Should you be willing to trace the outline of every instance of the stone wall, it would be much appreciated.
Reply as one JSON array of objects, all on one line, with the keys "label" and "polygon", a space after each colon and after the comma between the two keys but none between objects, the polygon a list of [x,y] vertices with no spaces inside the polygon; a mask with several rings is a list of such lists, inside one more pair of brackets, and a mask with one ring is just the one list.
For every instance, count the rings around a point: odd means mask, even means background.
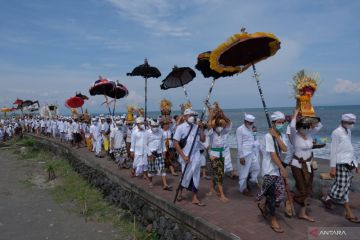
[{"label": "stone wall", "polygon": [[204,240],[213,239],[221,240],[224,239],[241,239],[226,232],[222,229],[207,222],[200,218],[193,216],[181,208],[158,197],[150,192],[145,191],[139,187],[129,182],[124,178],[104,168],[100,165],[90,159],[85,159],[75,151],[65,145],[49,139],[37,136],[32,136],[36,141],[39,147],[44,148],[64,157],[67,159],[75,171],[85,178],[91,185],[101,190],[105,199],[118,207],[128,211],[120,217],[131,219],[133,214],[144,229],[152,231],[158,235],[158,239],[177,240],[204,239]]}]

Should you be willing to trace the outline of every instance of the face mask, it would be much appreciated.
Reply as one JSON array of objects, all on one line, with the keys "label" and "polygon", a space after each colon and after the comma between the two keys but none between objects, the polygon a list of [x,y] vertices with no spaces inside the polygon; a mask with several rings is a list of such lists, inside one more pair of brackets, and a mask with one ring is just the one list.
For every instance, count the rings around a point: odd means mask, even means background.
[{"label": "face mask", "polygon": [[119,129],[122,129],[122,125],[117,125],[118,130]]},{"label": "face mask", "polygon": [[145,128],[145,126],[143,125],[139,125],[139,129],[142,130],[146,129]]},{"label": "face mask", "polygon": [[354,124],[344,124],[345,128],[350,129],[352,129],[354,126]]},{"label": "face mask", "polygon": [[216,127],[215,131],[218,133],[220,133],[223,129],[223,127]]},{"label": "face mask", "polygon": [[276,124],[275,127],[278,132],[283,133],[285,131],[286,125],[284,124]]},{"label": "face mask", "polygon": [[159,131],[159,127],[152,127],[152,132],[157,133]]},{"label": "face mask", "polygon": [[187,121],[189,121],[187,122],[193,124],[195,121],[195,117],[194,116],[190,116]]}]

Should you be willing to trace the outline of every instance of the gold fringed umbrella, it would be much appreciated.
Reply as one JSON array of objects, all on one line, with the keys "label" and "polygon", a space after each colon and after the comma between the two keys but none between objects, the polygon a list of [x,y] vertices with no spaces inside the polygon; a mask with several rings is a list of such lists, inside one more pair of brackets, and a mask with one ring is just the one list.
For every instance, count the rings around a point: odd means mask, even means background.
[{"label": "gold fringed umbrella", "polygon": [[260,84],[259,77],[256,71],[255,64],[272,56],[280,49],[280,41],[273,33],[258,32],[251,34],[245,32],[245,28],[242,28],[240,33],[233,35],[225,42],[221,44],[215,49],[212,52],[209,60],[211,69],[221,73],[225,71],[230,72],[242,72],[252,66],[255,80],[256,80],[259,92],[268,123],[269,127],[271,127],[271,123],[262,91]]},{"label": "gold fringed umbrella", "polygon": [[[265,101],[260,83],[259,76],[256,71],[255,64],[272,56],[275,55],[280,48],[280,41],[273,33],[258,32],[251,34],[245,32],[245,28],[242,28],[240,33],[233,35],[225,42],[221,44],[215,49],[212,52],[210,56],[210,68],[220,73],[225,71],[232,72],[243,72],[251,66],[254,74],[253,76],[256,81],[269,128],[273,127],[272,126]],[[286,190],[291,208],[294,214],[293,206],[287,182],[287,179],[284,179]],[[280,157],[279,149],[275,146],[276,153]],[[274,141],[276,143],[275,138]]]}]

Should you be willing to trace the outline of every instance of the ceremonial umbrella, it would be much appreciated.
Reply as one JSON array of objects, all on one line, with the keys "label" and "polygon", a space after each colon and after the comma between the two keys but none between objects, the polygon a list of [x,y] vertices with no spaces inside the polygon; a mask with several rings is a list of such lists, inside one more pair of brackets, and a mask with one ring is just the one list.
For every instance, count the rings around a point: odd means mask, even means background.
[{"label": "ceremonial umbrella", "polygon": [[111,112],[108,99],[107,97],[107,93],[109,93],[115,87],[115,83],[114,82],[102,77],[103,76],[99,76],[99,79],[90,87],[89,92],[91,96],[98,95],[103,95],[105,98],[105,102],[108,108],[109,112],[109,113],[111,116]]},{"label": "ceremonial umbrella", "polygon": [[82,108],[82,107],[84,104],[84,99],[80,97],[74,96],[75,97],[71,97],[66,100],[65,105],[66,107],[73,108]]},{"label": "ceremonial umbrella", "polygon": [[[243,72],[251,66],[254,74],[253,77],[255,78],[268,124],[270,129],[272,126],[260,83],[259,76],[256,71],[255,64],[272,56],[280,49],[280,41],[274,34],[261,32],[250,34],[245,32],[245,28],[241,28],[241,33],[233,35],[225,42],[221,44],[215,49],[213,51],[210,56],[210,67],[214,70],[221,73],[225,71],[233,72],[231,71]],[[293,214],[295,213],[286,177],[284,180],[289,203]],[[280,157],[279,148],[276,145],[275,149],[278,156]],[[275,145],[277,141],[273,138]]]},{"label": "ceremonial umbrella", "polygon": [[15,108],[11,108],[3,107],[5,108],[1,108],[1,112],[3,112],[5,117],[7,116],[5,115],[9,112],[11,112],[17,109]]},{"label": "ceremonial umbrella", "polygon": [[89,100],[89,98],[85,95],[81,94],[81,92],[76,92],[76,95],[74,96],[82,98],[84,100]]},{"label": "ceremonial umbrella", "polygon": [[220,73],[210,68],[210,63],[209,59],[211,54],[211,51],[207,51],[198,55],[197,62],[197,63],[195,66],[195,68],[201,72],[205,78],[213,77],[211,78],[216,79],[217,79],[221,77],[229,77],[239,72],[234,71],[230,72],[226,71],[224,71]]},{"label": "ceremonial umbrella", "polygon": [[23,103],[23,100],[22,100],[18,98],[17,98],[13,104],[20,105]]},{"label": "ceremonial umbrella", "polygon": [[280,40],[274,35],[270,33],[259,32],[251,34],[248,34],[243,27],[240,34],[236,34],[231,37],[225,42],[218,46],[210,55],[210,68],[220,73],[227,71],[231,72],[233,71],[242,72],[251,66],[252,66],[254,74],[266,116],[269,127],[271,127],[271,123],[262,91],[260,84],[259,77],[256,71],[255,64],[271,56],[275,55],[280,48]]},{"label": "ceremonial umbrella", "polygon": [[182,87],[184,91],[185,97],[190,104],[190,100],[188,94],[184,85],[188,84],[190,82],[196,77],[196,72],[195,74],[194,70],[189,67],[181,67],[179,68],[175,65],[173,69],[162,82],[163,83],[159,86],[162,90],[166,90],[172,88]]},{"label": "ceremonial umbrella", "polygon": [[114,99],[113,102],[114,102],[113,107],[113,117],[115,113],[116,102],[116,99],[120,99],[126,97],[129,93],[128,89],[122,84],[117,81],[112,90],[106,93],[106,96],[110,97]]},{"label": "ceremonial umbrella", "polygon": [[[206,110],[206,106],[209,101],[215,82],[215,80],[221,77],[227,77],[232,76],[238,73],[237,71],[227,72],[229,71],[224,71],[220,73],[211,69],[210,66],[209,58],[211,53],[211,51],[200,53],[197,58],[197,63],[194,68],[198,69],[202,73],[205,78],[209,78],[210,77],[212,78],[212,82],[208,92],[208,94],[205,101],[204,102],[203,110],[200,117],[200,122],[202,122],[204,118]],[[181,187],[181,183],[183,179],[189,162],[194,148],[195,142],[195,138],[191,146],[188,156],[189,160],[186,164],[184,169],[178,186],[175,195],[173,203],[174,202],[175,204],[180,189]],[[198,127],[195,135],[196,137],[199,131],[199,128]]]},{"label": "ceremonial umbrella", "polygon": [[147,118],[147,79],[150,78],[157,78],[161,76],[161,74],[159,70],[155,67],[149,65],[147,59],[145,59],[143,64],[136,67],[135,67],[131,73],[127,73],[128,76],[142,76],[145,80],[145,122]]}]

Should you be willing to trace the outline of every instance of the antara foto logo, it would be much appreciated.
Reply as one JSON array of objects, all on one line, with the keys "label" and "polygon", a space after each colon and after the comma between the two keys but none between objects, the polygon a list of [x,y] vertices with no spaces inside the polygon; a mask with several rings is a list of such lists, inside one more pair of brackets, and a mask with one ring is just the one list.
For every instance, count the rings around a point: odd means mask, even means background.
[{"label": "antara foto logo", "polygon": [[310,228],[309,233],[310,235],[314,237],[318,237],[319,236],[318,229],[316,228]]}]

